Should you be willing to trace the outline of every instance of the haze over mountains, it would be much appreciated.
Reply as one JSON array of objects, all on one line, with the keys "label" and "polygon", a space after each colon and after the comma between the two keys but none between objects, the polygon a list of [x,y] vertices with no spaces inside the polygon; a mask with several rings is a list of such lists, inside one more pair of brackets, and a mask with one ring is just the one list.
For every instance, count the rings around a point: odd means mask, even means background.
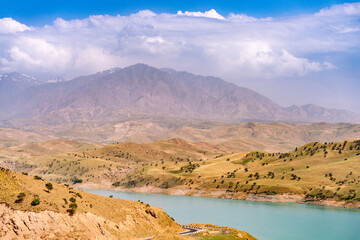
[{"label": "haze over mountains", "polygon": [[92,75],[79,77],[70,81],[40,84],[29,77],[16,73],[5,75],[0,78],[0,120],[39,118],[46,124],[79,122],[86,121],[108,121],[122,119],[130,119],[134,116],[162,116],[232,122],[263,121],[318,122],[360,122],[360,116],[345,110],[329,109],[314,105],[283,107],[257,92],[227,82],[219,78],[198,76],[185,72],[179,72],[169,69],[159,69],[143,64],[137,64],[122,69],[116,68]]}]

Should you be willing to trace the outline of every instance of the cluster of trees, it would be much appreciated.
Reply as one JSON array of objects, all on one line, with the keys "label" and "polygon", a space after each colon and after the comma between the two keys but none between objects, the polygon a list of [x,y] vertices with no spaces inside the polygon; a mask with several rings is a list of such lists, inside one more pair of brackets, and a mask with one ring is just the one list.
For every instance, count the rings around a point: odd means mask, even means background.
[{"label": "cluster of trees", "polygon": [[197,168],[201,166],[198,164],[192,164],[192,162],[189,162],[189,165],[185,166],[186,167],[182,167],[181,166],[180,171],[184,171],[185,173],[189,173],[187,172],[191,173]]},{"label": "cluster of trees", "polygon": [[25,200],[26,194],[22,192],[20,193],[19,193],[16,200],[15,199],[15,203],[19,203],[23,202],[24,198]]}]

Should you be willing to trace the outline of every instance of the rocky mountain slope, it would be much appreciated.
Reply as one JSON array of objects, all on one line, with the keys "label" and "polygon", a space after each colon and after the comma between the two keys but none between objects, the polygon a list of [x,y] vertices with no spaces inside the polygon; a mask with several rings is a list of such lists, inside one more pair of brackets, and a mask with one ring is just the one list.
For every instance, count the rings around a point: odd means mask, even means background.
[{"label": "rocky mountain slope", "polygon": [[0,76],[0,104],[1,108],[0,112],[4,117],[11,116],[4,110],[8,108],[5,106],[12,105],[15,98],[16,99],[22,92],[30,87],[38,84],[34,79],[26,75],[20,74],[15,72],[7,74],[1,75]]},{"label": "rocky mountain slope", "polygon": [[316,122],[320,121],[335,122],[358,122],[360,117],[348,111],[327,109],[312,105],[307,106],[283,108],[266,97],[256,92],[225,81],[219,78],[198,76],[185,72],[178,72],[167,69],[158,69],[142,64],[136,64],[123,69],[117,68],[93,75],[79,77],[71,81],[65,82],[48,83],[17,88],[19,92],[7,96],[6,104],[0,102],[0,119],[31,118],[39,116],[48,124],[63,122],[100,121],[108,121],[121,118],[129,118],[140,115],[165,116],[235,122],[252,120],[269,121]]}]

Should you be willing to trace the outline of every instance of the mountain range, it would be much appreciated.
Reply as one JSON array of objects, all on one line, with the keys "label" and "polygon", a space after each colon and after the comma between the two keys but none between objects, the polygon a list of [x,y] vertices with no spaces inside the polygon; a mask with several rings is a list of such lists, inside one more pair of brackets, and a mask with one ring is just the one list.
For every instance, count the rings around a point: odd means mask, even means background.
[{"label": "mountain range", "polygon": [[134,116],[164,116],[227,122],[270,121],[305,122],[360,122],[360,116],[346,110],[330,109],[311,104],[300,106],[282,107],[266,97],[252,90],[225,81],[219,78],[199,76],[186,72],[180,72],[170,69],[159,69],[143,64],[138,64],[123,68],[115,68],[91,75],[78,77],[69,81],[65,81],[40,83],[28,76],[17,73],[6,74],[0,77],[0,120],[40,118],[47,124],[90,121],[108,121],[122,119],[128,119]]}]

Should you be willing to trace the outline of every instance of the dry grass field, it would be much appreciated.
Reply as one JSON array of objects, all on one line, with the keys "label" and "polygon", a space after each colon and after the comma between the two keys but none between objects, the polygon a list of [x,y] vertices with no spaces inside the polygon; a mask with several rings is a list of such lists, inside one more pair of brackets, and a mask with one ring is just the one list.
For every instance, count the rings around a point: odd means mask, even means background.
[{"label": "dry grass field", "polygon": [[152,191],[173,194],[201,195],[239,199],[258,200],[249,197],[261,195],[282,201],[281,196],[288,195],[308,202],[315,201],[330,200],[344,202],[345,204],[358,203],[360,199],[360,141],[346,141],[334,143],[312,142],[289,152],[281,153],[276,153],[257,151],[238,153],[227,152],[215,145],[204,143],[190,143],[180,139],[169,139],[150,143],[138,144],[129,142],[125,143],[118,143],[104,146],[91,144],[87,144],[66,140],[53,140],[0,149],[0,161],[3,166],[13,170],[27,172],[31,175],[38,175],[48,180],[62,183],[73,184],[84,187],[116,187],[131,190]]}]

